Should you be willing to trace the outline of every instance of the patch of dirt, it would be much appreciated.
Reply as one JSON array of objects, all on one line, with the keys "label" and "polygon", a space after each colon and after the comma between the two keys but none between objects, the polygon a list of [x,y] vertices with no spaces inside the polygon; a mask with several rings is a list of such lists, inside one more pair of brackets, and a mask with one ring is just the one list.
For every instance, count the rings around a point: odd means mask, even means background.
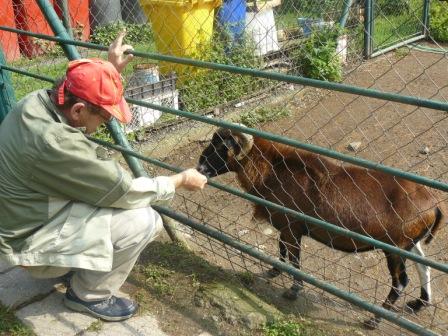
[{"label": "patch of dirt", "polygon": [[[296,87],[273,93],[271,98],[253,102],[244,108],[273,104],[287,106],[291,113],[290,117],[261,125],[260,129],[304,141],[443,181],[448,181],[448,117],[446,112],[318,89]],[[267,266],[234,250],[181,225],[181,230],[188,238],[197,254],[215,267],[231,272],[254,274],[254,280],[249,287],[251,292],[283,313],[315,319],[320,324],[330,326],[330,335],[337,335],[335,329],[349,335],[407,335],[411,333],[386,321],[382,322],[379,330],[371,331],[359,329],[363,320],[370,317],[368,313],[307,284],[295,303],[284,301],[281,294],[291,283],[290,277],[282,276],[268,283],[257,276],[266,271]],[[448,102],[448,60],[446,56],[413,50],[405,56],[392,53],[368,61],[347,75],[345,83],[391,92]],[[306,237],[303,241],[302,270],[318,278],[364,298],[367,302],[381,304],[390,288],[390,281],[385,259],[381,251],[351,254],[334,251]],[[273,256],[277,256],[277,234],[268,223],[255,221],[252,217],[252,205],[248,202],[214,188],[207,188],[201,193],[182,192],[176,197],[173,207],[191,217],[214,227]],[[172,294],[147,303],[149,308],[166,314],[167,330],[177,324],[179,335],[188,335],[188,331],[202,329],[218,335],[222,332],[232,335],[243,335],[248,330],[230,325],[215,308],[193,307],[193,294],[197,292],[190,273],[184,275],[191,282],[179,281],[179,285],[188,289],[183,295],[178,288]],[[202,150],[215,128],[197,123],[186,123],[185,125],[168,128],[156,136],[155,140],[140,147],[140,152],[178,167],[194,167]],[[403,311],[404,302],[419,296],[420,288],[418,276],[413,267],[408,267],[410,281],[403,297],[398,303],[398,314],[442,334],[446,334],[448,329],[448,287],[447,274],[432,270],[433,304],[417,315],[410,315]],[[448,231],[445,226],[429,246],[423,246],[428,257],[443,263],[448,263],[447,251]],[[240,189],[233,174],[227,174],[213,179],[219,183]],[[353,141],[362,142],[357,152],[350,151],[347,146]],[[136,287],[145,287],[144,281],[136,275],[135,282]],[[151,260],[150,247],[146,256],[148,262],[158,262],[159,255]],[[227,117],[238,114],[241,109],[231,108]],[[165,170],[151,167],[154,174],[165,174]],[[190,311],[191,315],[180,314],[179,311]],[[209,276],[197,272],[198,277]],[[174,323],[179,317],[181,325]],[[208,283],[206,278],[199,283]]]}]

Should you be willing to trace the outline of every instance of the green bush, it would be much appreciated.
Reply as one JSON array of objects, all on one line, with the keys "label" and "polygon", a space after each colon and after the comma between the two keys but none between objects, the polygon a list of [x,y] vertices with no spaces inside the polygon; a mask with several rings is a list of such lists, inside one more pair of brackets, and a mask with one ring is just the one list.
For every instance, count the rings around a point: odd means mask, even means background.
[{"label": "green bush", "polygon": [[[188,73],[190,77],[184,79],[179,85],[183,107],[187,111],[195,112],[212,107],[238,99],[266,85],[268,81],[253,77],[245,76],[214,70],[205,70],[192,67],[183,72],[185,77]],[[262,59],[254,54],[254,48],[251,43],[242,43],[229,48],[229,44],[221,39],[217,37],[210,39],[214,42],[206,46],[201,47],[194,58],[216,63],[229,64],[237,66],[260,69],[262,65]]]},{"label": "green bush", "polygon": [[91,36],[91,42],[94,43],[100,44],[105,46],[109,46],[113,40],[117,37],[118,33],[124,29],[126,29],[127,32],[123,42],[132,44],[143,43],[151,43],[153,39],[152,30],[148,24],[132,24],[120,22],[116,23],[112,23],[101,27],[97,27]]},{"label": "green bush", "polygon": [[396,16],[407,13],[409,13],[411,8],[410,1],[411,0],[377,0],[376,3],[375,10],[377,11],[377,15]]},{"label": "green bush", "polygon": [[436,40],[440,42],[448,42],[448,2],[444,2],[438,0],[434,1],[431,1],[430,16],[430,28],[431,36]]},{"label": "green bush", "polygon": [[336,82],[340,82],[342,79],[342,65],[336,51],[338,35],[339,37],[341,34],[341,29],[337,27],[329,27],[314,31],[308,39],[302,44],[297,46],[291,53],[290,57],[293,63],[295,69],[294,72],[309,78]]}]

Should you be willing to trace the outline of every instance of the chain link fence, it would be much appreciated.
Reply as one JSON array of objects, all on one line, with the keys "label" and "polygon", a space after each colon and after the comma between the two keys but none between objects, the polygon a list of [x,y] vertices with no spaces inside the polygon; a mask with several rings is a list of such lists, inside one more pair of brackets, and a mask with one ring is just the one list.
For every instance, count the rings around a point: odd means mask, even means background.
[{"label": "chain link fence", "polygon": [[[274,0],[268,1],[222,0],[141,0],[53,0],[52,5],[74,39],[107,46],[124,26],[127,30],[126,43],[132,44],[137,51],[163,54],[289,74],[448,103],[448,33],[442,22],[448,22],[448,3],[436,0],[430,2],[427,21],[424,0],[376,1],[320,0]],[[123,74],[127,97],[214,118],[242,123],[248,126],[410,172],[446,183],[448,179],[448,124],[447,111],[420,107],[362,96],[175,63],[153,61],[149,58],[136,57]],[[179,228],[205,258],[225,268],[253,275],[253,280],[247,285],[260,295],[281,307],[285,312],[330,319],[348,329],[371,317],[367,313],[310,285],[305,285],[296,304],[280,299],[282,291],[293,283],[290,276],[282,275],[267,282],[260,280],[269,266],[181,224]],[[201,152],[209,143],[217,128],[179,116],[134,104],[134,117],[130,125],[122,126],[135,151],[179,167],[196,166]],[[301,270],[380,306],[392,287],[385,255],[378,250],[361,253],[343,253],[305,237],[302,241]],[[173,204],[174,208],[272,256],[278,257],[279,234],[271,222],[253,218],[253,205],[247,201],[213,187],[199,193],[180,192]],[[63,77],[67,62],[61,48],[52,42],[0,29],[0,41],[9,66],[50,78]],[[420,297],[420,278],[411,261],[407,261],[410,283],[396,305],[398,314],[442,335],[448,333],[448,276],[439,270],[431,272],[432,301],[427,309],[417,315],[406,311],[404,303]],[[0,0],[0,25],[44,34],[53,35],[36,2],[31,0]],[[431,244],[423,247],[429,259],[447,264],[447,229],[444,225]],[[17,99],[34,90],[50,86],[47,82],[11,72]],[[366,35],[372,40],[374,52],[421,34],[426,34],[426,39],[408,44],[375,58],[365,59]],[[383,322],[372,335],[401,335],[409,332],[389,322]],[[222,184],[242,189],[232,173],[215,178]],[[82,57],[106,57],[105,52],[79,47]],[[366,6],[373,4],[373,30],[366,30]],[[171,173],[147,163],[145,167],[151,175]],[[447,193],[439,192],[440,205],[447,200]],[[104,128],[95,136],[109,138]],[[366,194],[360,202],[370,202]]]}]

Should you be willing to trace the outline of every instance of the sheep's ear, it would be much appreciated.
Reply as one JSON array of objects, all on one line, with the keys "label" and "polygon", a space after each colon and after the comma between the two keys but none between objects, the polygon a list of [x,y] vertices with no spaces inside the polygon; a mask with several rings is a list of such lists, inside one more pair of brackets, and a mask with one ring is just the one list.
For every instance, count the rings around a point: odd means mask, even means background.
[{"label": "sheep's ear", "polygon": [[240,150],[238,154],[235,157],[236,160],[240,160],[242,159],[249,153],[253,146],[253,136],[249,134],[239,132],[235,131],[232,131],[233,138],[234,138],[237,143]]}]

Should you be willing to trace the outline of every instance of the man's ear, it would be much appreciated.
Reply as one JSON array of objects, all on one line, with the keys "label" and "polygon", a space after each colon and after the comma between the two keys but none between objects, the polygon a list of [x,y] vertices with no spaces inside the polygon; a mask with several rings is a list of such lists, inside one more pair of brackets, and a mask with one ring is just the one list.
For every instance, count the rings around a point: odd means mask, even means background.
[{"label": "man's ear", "polygon": [[81,117],[82,110],[85,106],[86,105],[82,102],[77,102],[70,107],[67,112],[68,116],[67,116],[69,120],[76,121],[74,122],[81,120],[82,116]]}]

